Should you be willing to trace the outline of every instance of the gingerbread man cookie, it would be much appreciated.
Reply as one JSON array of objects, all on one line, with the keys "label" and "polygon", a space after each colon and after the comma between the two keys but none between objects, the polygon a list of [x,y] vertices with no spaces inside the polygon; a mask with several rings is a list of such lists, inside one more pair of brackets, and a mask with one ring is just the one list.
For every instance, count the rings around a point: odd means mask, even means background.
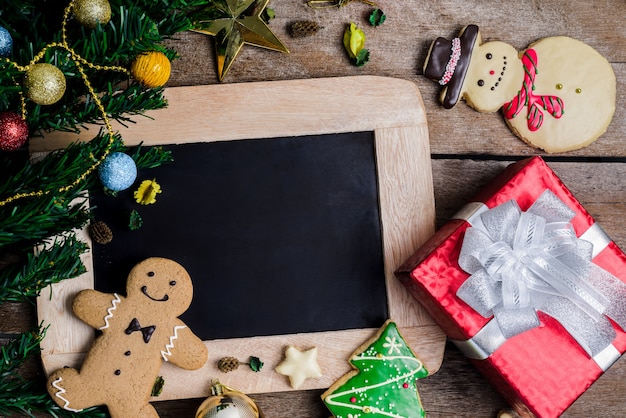
[{"label": "gingerbread man cookie", "polygon": [[440,99],[445,108],[452,108],[461,97],[473,108],[482,112],[494,112],[502,108],[506,123],[516,135],[532,146],[551,152],[562,152],[579,149],[590,144],[605,132],[614,114],[616,103],[616,78],[610,63],[600,54],[587,44],[565,36],[547,37],[539,40],[520,53],[512,45],[497,41],[482,43],[478,26],[468,24],[457,37],[451,40],[437,38],[433,43],[424,66],[424,75],[443,86]]},{"label": "gingerbread man cookie", "polygon": [[95,405],[107,405],[111,417],[158,417],[157,412],[149,403],[152,388],[163,362],[168,361],[182,368],[190,370],[198,369],[206,363],[208,354],[206,346],[178,317],[190,306],[193,294],[191,278],[183,267],[171,260],[162,258],[150,258],[136,265],[130,273],[127,282],[127,295],[107,294],[92,290],[81,291],[73,301],[73,310],[80,319],[103,333],[94,342],[86,357],[80,370],[66,368],[55,371],[48,378],[48,391],[56,403],[66,410],[76,412]]}]

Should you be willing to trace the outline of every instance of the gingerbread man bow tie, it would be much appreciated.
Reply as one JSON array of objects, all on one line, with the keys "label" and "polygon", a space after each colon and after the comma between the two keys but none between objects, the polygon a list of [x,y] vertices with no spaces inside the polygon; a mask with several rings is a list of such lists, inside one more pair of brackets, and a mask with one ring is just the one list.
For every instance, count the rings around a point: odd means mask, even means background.
[{"label": "gingerbread man bow tie", "polygon": [[152,335],[156,329],[156,326],[152,325],[153,326],[141,327],[141,326],[137,318],[133,318],[128,327],[124,332],[129,335],[136,331],[140,331],[142,334],[144,342],[147,343],[149,342]]},{"label": "gingerbread man bow tie", "polygon": [[523,108],[527,106],[528,116],[528,127],[530,131],[535,131],[539,129],[543,122],[543,110],[548,111],[554,118],[559,118],[563,115],[564,107],[563,100],[556,96],[546,95],[538,95],[534,93],[534,84],[537,71],[537,55],[534,49],[529,49],[524,54],[521,60],[524,66],[525,73],[522,88],[513,100],[503,105],[503,109],[504,115],[507,119],[511,119],[520,113]]}]

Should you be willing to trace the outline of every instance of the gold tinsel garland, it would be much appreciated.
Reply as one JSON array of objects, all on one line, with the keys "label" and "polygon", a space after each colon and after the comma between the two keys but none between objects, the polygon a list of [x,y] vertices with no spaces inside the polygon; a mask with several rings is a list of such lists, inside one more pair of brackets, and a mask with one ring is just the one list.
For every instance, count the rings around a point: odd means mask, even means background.
[{"label": "gold tinsel garland", "polygon": [[[61,42],[52,42],[45,46],[31,61],[28,65],[22,66],[8,59],[3,59],[22,72],[27,73],[42,60],[49,49],[55,48],[59,48],[68,52],[71,58],[82,78],[88,91],[101,114],[103,122],[107,130],[108,138],[108,144],[103,154],[97,158],[91,154],[93,164],[83,173],[79,177],[69,184],[57,189],[56,192],[61,193],[66,192],[80,183],[88,176],[93,173],[109,154],[114,142],[114,132],[108,117],[100,99],[91,84],[85,72],[84,66],[97,71],[118,71],[130,76],[130,72],[126,68],[118,66],[102,66],[91,63],[86,60],[73,50],[69,45],[67,38],[66,23],[76,1],[74,0],[65,8],[64,12],[61,33]],[[51,190],[37,190],[28,192],[18,193],[5,199],[0,202],[0,207],[20,199],[30,197],[40,197],[51,193]],[[22,119],[26,120],[26,107],[24,95],[20,91],[21,111]]]}]

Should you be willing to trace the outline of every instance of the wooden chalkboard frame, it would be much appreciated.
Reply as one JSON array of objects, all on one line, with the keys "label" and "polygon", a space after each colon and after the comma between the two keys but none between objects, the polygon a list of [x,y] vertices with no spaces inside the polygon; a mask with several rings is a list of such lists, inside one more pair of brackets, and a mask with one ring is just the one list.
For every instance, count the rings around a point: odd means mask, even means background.
[{"label": "wooden chalkboard frame", "polygon": [[[348,77],[168,88],[165,92],[169,107],[148,113],[151,118],[141,118],[126,127],[115,123],[114,128],[120,131],[127,145],[158,145],[373,131],[375,146],[389,318],[395,320],[408,343],[432,374],[439,369],[443,356],[445,336],[419,304],[408,293],[394,276],[395,269],[435,232],[434,198],[426,116],[420,93],[416,85],[407,80],[370,76]],[[326,388],[351,369],[348,358],[356,348],[375,333],[375,328],[206,341],[210,359],[201,370],[186,371],[166,363],[161,370],[166,383],[163,393],[156,400],[207,397],[211,381],[216,379],[245,393],[275,392],[292,390],[286,377],[275,372],[274,368],[282,360],[285,347],[292,344],[301,349],[318,348],[318,362],[324,376],[308,380],[298,389]],[[77,292],[94,286],[91,253],[83,256],[88,272],[77,278],[64,281],[45,290],[37,300],[39,321],[50,326],[41,346],[43,367],[47,373],[65,366],[78,367],[95,335],[94,330],[77,319],[71,312],[71,301]],[[54,132],[31,142],[31,153],[60,149],[77,140],[90,140],[95,128],[78,134]],[[244,367],[226,374],[217,371],[216,362],[220,357],[231,356],[244,360],[251,355],[259,356],[265,363],[263,370],[256,374]],[[80,231],[81,237],[91,244],[86,231]]]}]

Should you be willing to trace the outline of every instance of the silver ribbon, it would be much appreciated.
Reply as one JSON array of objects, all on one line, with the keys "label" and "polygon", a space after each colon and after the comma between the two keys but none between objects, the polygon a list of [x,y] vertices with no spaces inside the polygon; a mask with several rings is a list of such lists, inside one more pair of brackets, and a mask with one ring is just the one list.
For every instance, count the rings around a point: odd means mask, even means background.
[{"label": "silver ribbon", "polygon": [[516,201],[512,200],[488,210],[483,209],[473,210],[468,220],[472,226],[466,230],[459,258],[459,266],[471,275],[458,290],[457,296],[486,318],[495,317],[469,341],[456,342],[465,354],[474,358],[487,358],[507,339],[540,325],[537,311],[542,311],[559,321],[585,351],[605,370],[621,355],[611,344],[617,335],[607,316],[624,329],[626,325],[626,284],[590,261],[609,240],[599,227],[593,227],[590,236],[597,240],[596,245],[577,237],[570,221],[575,213],[548,189],[525,213],[521,211]]}]

